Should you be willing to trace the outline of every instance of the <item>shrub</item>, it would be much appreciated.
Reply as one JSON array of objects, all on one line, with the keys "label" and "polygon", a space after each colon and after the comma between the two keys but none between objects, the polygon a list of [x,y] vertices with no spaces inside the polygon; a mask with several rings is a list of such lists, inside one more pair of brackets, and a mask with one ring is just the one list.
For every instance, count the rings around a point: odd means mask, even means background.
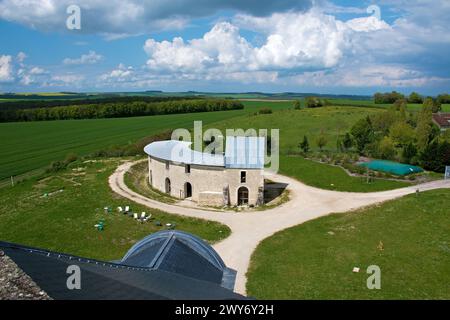
[{"label": "shrub", "polygon": [[442,108],[441,103],[437,100],[432,98],[432,97],[428,97],[424,100],[423,104],[423,108],[431,110],[434,113],[436,113],[442,110]]},{"label": "shrub", "polygon": [[309,108],[316,108],[321,107],[325,105],[325,102],[317,97],[307,97],[306,100],[306,107]]},{"label": "shrub", "polygon": [[71,153],[67,155],[64,161],[67,164],[69,164],[76,161],[78,158],[77,154]]},{"label": "shrub", "polygon": [[262,108],[259,110],[259,114],[272,114],[273,112],[271,108]]},{"label": "shrub", "polygon": [[309,151],[309,144],[307,136],[304,136],[303,141],[299,144],[299,148],[305,153],[308,153]]},{"label": "shrub", "polygon": [[404,99],[405,97],[404,95],[395,91],[394,91],[390,93],[376,93],[374,96],[374,100],[375,104],[392,104],[396,101],[400,99]]},{"label": "shrub", "polygon": [[450,94],[449,94],[445,93],[447,94],[442,94],[437,97],[437,101],[442,104],[450,104]]},{"label": "shrub", "polygon": [[415,104],[419,104],[423,103],[423,99],[421,95],[416,92],[412,92],[409,96],[408,98],[408,102],[411,103]]}]

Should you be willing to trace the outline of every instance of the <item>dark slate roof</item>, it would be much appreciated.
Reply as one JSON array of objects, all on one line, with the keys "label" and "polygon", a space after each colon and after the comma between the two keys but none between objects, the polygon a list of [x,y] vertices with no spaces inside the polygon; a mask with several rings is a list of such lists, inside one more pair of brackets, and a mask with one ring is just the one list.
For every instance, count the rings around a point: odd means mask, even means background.
[{"label": "dark slate roof", "polygon": [[[0,242],[0,248],[51,297],[55,299],[170,299],[176,300],[187,299],[204,299],[221,300],[242,299],[246,298],[228,289],[234,285],[235,272],[227,268],[217,254],[210,246],[194,236],[176,231],[165,231],[150,236],[137,243],[130,250],[120,262],[116,263],[83,258],[4,242]],[[68,277],[67,268],[72,265],[80,266],[81,273],[81,290],[69,290],[66,284]]]},{"label": "dark slate roof", "polygon": [[120,262],[122,264],[168,271],[197,279],[215,283],[233,291],[236,272],[228,268],[212,247],[202,240],[188,233],[177,231],[166,230],[150,235],[137,243],[128,251]]}]

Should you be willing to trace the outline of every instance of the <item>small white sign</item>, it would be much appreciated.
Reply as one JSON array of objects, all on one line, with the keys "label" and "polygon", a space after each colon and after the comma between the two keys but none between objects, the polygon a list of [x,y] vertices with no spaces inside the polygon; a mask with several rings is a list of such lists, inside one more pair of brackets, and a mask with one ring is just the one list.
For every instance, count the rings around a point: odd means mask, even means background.
[{"label": "small white sign", "polygon": [[446,166],[445,177],[445,179],[450,179],[450,166]]}]

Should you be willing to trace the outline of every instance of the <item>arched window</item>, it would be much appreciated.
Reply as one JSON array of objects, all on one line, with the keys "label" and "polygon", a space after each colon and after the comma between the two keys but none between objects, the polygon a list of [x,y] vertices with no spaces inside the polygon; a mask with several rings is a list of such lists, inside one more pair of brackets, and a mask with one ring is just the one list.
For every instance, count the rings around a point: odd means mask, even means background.
[{"label": "arched window", "polygon": [[237,199],[238,205],[248,205],[249,201],[249,193],[248,188],[244,187],[240,187],[238,190],[237,194],[238,198]]},{"label": "arched window", "polygon": [[187,182],[186,182],[184,187],[185,191],[184,189],[185,198],[189,198],[192,197],[192,187],[191,183]]},{"label": "arched window", "polygon": [[165,192],[169,194],[171,193],[171,183],[169,178],[166,178],[165,183]]}]

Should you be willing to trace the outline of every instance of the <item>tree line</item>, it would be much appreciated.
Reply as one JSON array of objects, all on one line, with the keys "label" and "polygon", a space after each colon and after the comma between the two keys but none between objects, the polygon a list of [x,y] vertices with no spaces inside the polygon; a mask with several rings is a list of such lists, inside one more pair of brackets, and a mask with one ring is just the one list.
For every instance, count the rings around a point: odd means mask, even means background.
[{"label": "tree line", "polygon": [[173,99],[175,100],[157,102],[151,101],[118,102],[63,106],[39,108],[7,110],[0,109],[0,122],[39,121],[55,120],[84,119],[115,118],[171,114],[235,110],[242,109],[245,107],[240,102],[232,100],[212,99]]},{"label": "tree line", "polygon": [[38,108],[45,108],[77,105],[100,104],[106,104],[122,102],[122,103],[141,102],[162,102],[167,101],[190,100],[198,100],[199,98],[194,96],[180,97],[155,97],[141,96],[143,97],[135,96],[119,96],[111,94],[110,95],[104,94],[99,98],[90,97],[80,98],[60,98],[57,100],[50,100],[44,99],[41,95],[39,100],[28,100],[30,96],[27,96],[26,100],[22,100],[2,102],[0,105],[1,110],[33,109]]},{"label": "tree line", "polygon": [[407,112],[406,100],[400,99],[391,107],[386,111],[369,116],[358,121],[346,135],[345,140],[348,144],[344,147],[349,147],[348,137],[351,137],[351,146],[355,148],[359,154],[374,158],[398,161],[415,165],[419,165],[428,170],[439,172],[444,172],[446,165],[450,165],[450,131],[441,132],[440,128],[432,122],[432,117],[434,105],[429,100],[425,100],[422,108],[418,113]]},{"label": "tree line", "polygon": [[[390,108],[385,111],[368,116],[357,121],[348,132],[338,137],[337,142],[337,151],[344,153],[357,151],[358,155],[374,158],[397,161],[421,166],[427,170],[438,172],[444,172],[445,166],[450,165],[450,130],[442,132],[438,126],[432,122],[432,117],[434,105],[430,100],[425,99],[421,111],[412,113],[407,111],[407,103],[405,99],[398,99]],[[323,130],[314,139],[321,152],[328,142]],[[310,145],[307,135],[303,139],[298,146],[305,153],[310,152]]]},{"label": "tree line", "polygon": [[409,96],[405,96],[405,95],[395,91],[391,91],[393,92],[381,93],[379,92],[374,94],[374,104],[392,104],[399,100],[404,100],[408,103],[415,104],[421,104],[428,100],[428,101],[432,101],[436,108],[440,110],[442,104],[446,104],[450,103],[450,94],[445,93],[439,95],[435,98],[431,97],[425,97],[416,92],[412,92]]}]

